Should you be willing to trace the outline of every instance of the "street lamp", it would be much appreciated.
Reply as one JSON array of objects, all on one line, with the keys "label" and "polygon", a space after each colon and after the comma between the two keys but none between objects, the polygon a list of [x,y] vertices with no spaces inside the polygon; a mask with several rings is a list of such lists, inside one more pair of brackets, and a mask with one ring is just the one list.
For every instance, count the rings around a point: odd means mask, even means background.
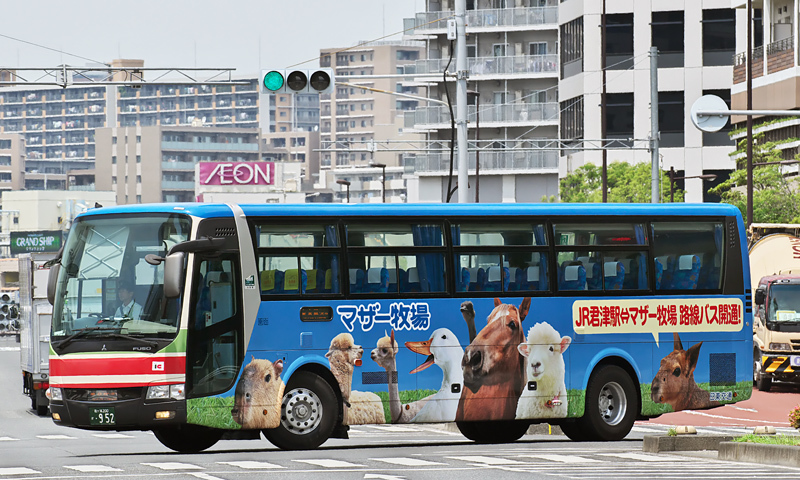
[{"label": "street lamp", "polygon": [[346,195],[347,203],[349,203],[349,198],[350,182],[346,180],[340,179],[339,179],[335,181],[337,184],[344,185],[346,188]]},{"label": "street lamp", "polygon": [[480,95],[478,91],[471,90],[467,90],[467,95],[475,97],[476,113],[476,128],[475,132],[476,148],[476,177],[475,181],[476,185],[475,190],[475,202],[479,204],[479,164],[480,166],[479,157],[480,146],[479,141],[479,113],[480,109],[479,105]]},{"label": "street lamp", "polygon": [[382,170],[381,183],[382,181],[382,202],[385,203],[386,201],[386,183],[385,185],[386,179],[386,165],[379,163],[370,163],[369,166],[374,167],[381,168]]},{"label": "street lamp", "polygon": [[712,180],[716,179],[716,174],[710,174],[695,176],[685,176],[679,177],[675,176],[675,172],[674,167],[670,167],[669,175],[670,179],[670,203],[674,203],[674,182],[677,180],[693,179]]}]

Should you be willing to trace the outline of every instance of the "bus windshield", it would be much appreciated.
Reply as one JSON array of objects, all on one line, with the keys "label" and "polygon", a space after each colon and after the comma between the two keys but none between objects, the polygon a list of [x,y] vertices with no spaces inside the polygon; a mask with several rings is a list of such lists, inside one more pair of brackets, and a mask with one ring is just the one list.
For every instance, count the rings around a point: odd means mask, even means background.
[{"label": "bus windshield", "polygon": [[145,338],[173,339],[178,329],[178,299],[168,300],[163,297],[163,263],[157,266],[146,263],[145,256],[149,254],[164,256],[175,244],[188,240],[191,226],[190,220],[184,215],[160,215],[86,217],[75,223],[65,245],[57,287],[52,322],[53,347],[64,346],[79,339],[106,336],[136,341]]}]

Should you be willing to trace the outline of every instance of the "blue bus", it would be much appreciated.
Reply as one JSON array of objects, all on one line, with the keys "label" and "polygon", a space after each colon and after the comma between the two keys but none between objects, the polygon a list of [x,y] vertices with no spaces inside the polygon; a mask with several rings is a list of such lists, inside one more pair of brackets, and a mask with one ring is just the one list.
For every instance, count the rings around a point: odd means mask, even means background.
[{"label": "blue bus", "polygon": [[302,205],[152,204],[92,209],[77,218],[51,271],[47,294],[54,306],[51,336],[51,414],[56,424],[94,430],[152,430],[163,445],[181,452],[203,451],[222,438],[266,438],[282,449],[313,449],[330,438],[347,438],[350,424],[454,422],[466,437],[477,442],[513,442],[533,423],[557,424],[573,440],[619,440],[629,433],[635,421],[682,409],[705,409],[750,398],[752,387],[752,313],[745,231],[739,210],[729,205],[431,204],[308,204]]}]

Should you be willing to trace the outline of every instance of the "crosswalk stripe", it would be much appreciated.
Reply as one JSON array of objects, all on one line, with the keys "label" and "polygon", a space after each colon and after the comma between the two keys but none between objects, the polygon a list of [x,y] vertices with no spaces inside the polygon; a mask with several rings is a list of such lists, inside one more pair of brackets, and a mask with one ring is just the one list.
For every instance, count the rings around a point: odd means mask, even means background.
[{"label": "crosswalk stripe", "polygon": [[522,464],[522,462],[507,459],[498,457],[478,456],[455,456],[451,457],[446,457],[448,458],[467,462],[480,463],[488,465],[509,465]]},{"label": "crosswalk stripe", "polygon": [[534,458],[557,462],[570,464],[587,463],[601,463],[602,461],[596,459],[574,455],[548,454],[527,454],[520,456],[528,458]]},{"label": "crosswalk stripe", "polygon": [[372,460],[396,465],[407,466],[426,466],[447,465],[446,463],[436,462],[413,458],[399,457],[395,457],[393,458],[373,458]]},{"label": "crosswalk stripe", "polygon": [[203,468],[197,465],[175,462],[165,462],[163,463],[142,463],[142,465],[151,466],[163,470],[198,470]]},{"label": "crosswalk stripe", "polygon": [[292,460],[296,462],[306,463],[326,468],[339,468],[360,467],[364,467],[364,465],[351,463],[344,461],[329,459],[306,459],[302,460]]},{"label": "crosswalk stripe", "polygon": [[124,470],[105,465],[66,465],[65,468],[78,471],[84,473],[114,472],[120,472]]},{"label": "crosswalk stripe", "polygon": [[412,427],[408,427],[387,425],[363,425],[362,427],[370,428],[375,429],[386,432],[402,432],[406,433],[415,432],[419,430]]},{"label": "crosswalk stripe", "polygon": [[0,468],[0,475],[13,475],[34,474],[40,474],[41,472],[24,467],[10,467],[6,468]]},{"label": "crosswalk stripe", "polygon": [[77,439],[77,437],[67,436],[69,435],[63,435],[57,434],[59,435],[37,435],[36,437],[40,439],[49,440],[66,440]]},{"label": "crosswalk stripe", "polygon": [[118,439],[131,438],[135,438],[134,436],[125,434],[117,433],[108,433],[104,434],[93,434],[94,437],[108,439]]},{"label": "crosswalk stripe", "polygon": [[286,467],[265,462],[253,461],[234,461],[230,462],[216,462],[219,464],[229,465],[237,467],[244,469],[281,469]]},{"label": "crosswalk stripe", "polygon": [[650,455],[632,452],[627,452],[625,453],[621,452],[619,453],[596,453],[600,456],[624,458],[634,460],[648,462],[668,462],[685,461],[684,459],[672,456],[662,456]]}]

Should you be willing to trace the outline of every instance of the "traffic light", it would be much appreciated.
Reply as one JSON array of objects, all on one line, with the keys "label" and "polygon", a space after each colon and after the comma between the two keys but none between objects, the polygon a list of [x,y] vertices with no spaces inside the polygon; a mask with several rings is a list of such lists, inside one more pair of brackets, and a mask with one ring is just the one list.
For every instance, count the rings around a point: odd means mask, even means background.
[{"label": "traffic light", "polygon": [[19,329],[18,310],[18,303],[16,292],[3,292],[0,295],[0,332],[16,331]]},{"label": "traffic light", "polygon": [[328,93],[332,92],[334,85],[334,78],[332,70],[327,68],[306,70],[300,69],[278,70],[263,70],[261,77],[261,93]]}]

